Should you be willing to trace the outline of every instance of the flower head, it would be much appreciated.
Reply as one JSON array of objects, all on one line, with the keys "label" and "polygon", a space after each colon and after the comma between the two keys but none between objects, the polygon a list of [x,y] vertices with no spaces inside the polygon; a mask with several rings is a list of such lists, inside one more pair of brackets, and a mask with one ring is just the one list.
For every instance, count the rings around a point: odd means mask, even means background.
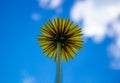
[{"label": "flower head", "polygon": [[84,34],[80,33],[82,32],[81,29],[82,28],[77,27],[79,26],[75,24],[68,19],[59,18],[55,18],[53,21],[49,20],[48,21],[47,23],[42,26],[41,31],[44,34],[40,35],[39,34],[38,42],[42,45],[40,46],[43,50],[43,53],[47,54],[46,55],[51,57],[51,59],[54,58],[55,62],[58,58],[57,53],[57,43],[60,43],[61,47],[61,58],[65,60],[63,61],[68,61],[68,59],[73,59],[74,56],[78,54],[75,53],[82,48],[83,40],[84,39],[80,37]]}]

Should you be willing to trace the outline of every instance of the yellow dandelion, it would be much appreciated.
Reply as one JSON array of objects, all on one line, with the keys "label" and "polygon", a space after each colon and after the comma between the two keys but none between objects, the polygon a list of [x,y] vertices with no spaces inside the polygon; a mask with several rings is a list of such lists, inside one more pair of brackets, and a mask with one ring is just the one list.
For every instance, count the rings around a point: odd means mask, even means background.
[{"label": "yellow dandelion", "polygon": [[59,18],[55,18],[53,21],[49,20],[48,21],[48,22],[41,27],[41,32],[44,34],[40,35],[39,34],[38,42],[42,45],[40,46],[43,50],[43,54],[44,53],[47,55],[45,56],[50,56],[51,60],[53,57],[55,62],[56,61],[58,60],[58,72],[57,83],[60,83],[60,76],[61,64],[60,64],[62,60],[63,59],[66,63],[69,59],[73,59],[74,56],[78,54],[75,53],[82,48],[83,40],[84,39],[80,37],[83,35],[82,32],[81,28],[79,28],[79,26],[75,24],[68,19]]},{"label": "yellow dandelion", "polygon": [[76,51],[81,49],[82,47],[83,42],[83,38],[80,37],[84,34],[80,33],[83,32],[80,30],[82,29],[77,26],[79,25],[73,24],[74,23],[69,21],[71,20],[67,19],[59,18],[55,18],[54,21],[48,20],[48,22],[42,26],[41,31],[44,34],[40,35],[39,34],[38,42],[42,45],[40,46],[43,50],[43,53],[47,54],[46,55],[51,57],[51,60],[53,57],[55,61],[58,60],[57,51],[57,46],[58,42],[60,44],[61,52],[61,58],[65,60],[63,61],[68,61],[68,59],[73,59],[73,58],[76,54],[77,56]]}]

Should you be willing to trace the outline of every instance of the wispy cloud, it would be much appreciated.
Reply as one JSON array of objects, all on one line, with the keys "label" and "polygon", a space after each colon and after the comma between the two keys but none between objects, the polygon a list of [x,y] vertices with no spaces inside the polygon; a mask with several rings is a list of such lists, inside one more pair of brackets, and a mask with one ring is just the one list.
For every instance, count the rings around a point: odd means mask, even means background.
[{"label": "wispy cloud", "polygon": [[36,79],[33,77],[28,77],[24,78],[24,79],[22,83],[36,83]]},{"label": "wispy cloud", "polygon": [[64,0],[38,0],[39,4],[40,7],[45,8],[51,9],[55,9],[60,7],[63,1]]},{"label": "wispy cloud", "polygon": [[37,79],[33,76],[32,76],[27,73],[25,72],[27,71],[23,71],[22,74],[22,83],[37,83]]},{"label": "wispy cloud", "polygon": [[111,44],[108,49],[109,49],[110,52],[111,50],[112,55],[110,56],[111,60],[111,61],[110,64],[111,62],[110,66],[114,69],[120,69],[120,46],[119,48],[117,44],[116,46],[115,42],[114,44]]},{"label": "wispy cloud", "polygon": [[111,63],[111,67],[115,69],[120,69],[120,19],[113,21],[112,26],[114,28],[111,28],[111,32],[108,34],[112,35],[113,38],[114,36],[114,41],[108,48],[108,50],[111,52],[112,56],[111,54],[112,59]]},{"label": "wispy cloud", "polygon": [[[108,46],[109,50],[114,58],[114,62],[115,61],[117,60],[117,61],[118,62],[113,65],[116,66],[120,67],[120,58],[119,59],[118,61],[118,58],[118,57],[115,56],[119,56],[120,57],[120,53],[119,51],[120,49],[120,22],[116,21],[117,18],[120,14],[120,0],[76,0],[74,4],[71,9],[70,14],[71,18],[76,22],[79,22],[80,20],[84,20],[83,29],[83,30],[85,37],[90,38],[92,38],[95,43],[99,43],[103,41],[105,37],[114,37],[115,41],[113,42],[112,47],[110,44],[109,48]],[[111,28],[106,26],[110,23],[112,23],[112,27]],[[117,63],[119,62],[119,64]]]},{"label": "wispy cloud", "polygon": [[35,21],[39,21],[41,17],[41,15],[37,13],[33,13],[32,15],[32,19]]}]

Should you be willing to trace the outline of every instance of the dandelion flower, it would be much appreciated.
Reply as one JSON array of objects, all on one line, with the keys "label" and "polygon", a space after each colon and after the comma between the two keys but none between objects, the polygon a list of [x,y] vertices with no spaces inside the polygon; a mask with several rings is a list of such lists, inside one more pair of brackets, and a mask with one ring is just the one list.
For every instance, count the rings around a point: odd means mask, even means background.
[{"label": "dandelion flower", "polygon": [[57,61],[59,56],[57,54],[58,51],[57,52],[57,47],[58,45],[60,49],[59,50],[61,50],[60,55],[61,61],[62,59],[67,62],[69,59],[73,59],[74,56],[78,54],[75,53],[82,48],[83,40],[84,39],[80,37],[83,35],[82,32],[81,28],[79,28],[79,26],[75,24],[68,19],[59,18],[55,18],[53,21],[49,20],[48,21],[48,22],[41,27],[41,32],[44,34],[40,35],[39,34],[38,42],[42,45],[40,46],[43,50],[43,54],[44,53],[47,55],[45,56],[50,56],[51,59],[54,58],[54,61]]},{"label": "dandelion flower", "polygon": [[42,45],[40,46],[43,50],[43,54],[44,53],[47,55],[45,56],[50,56],[52,60],[53,57],[55,62],[56,61],[58,60],[57,71],[57,76],[56,83],[61,83],[61,62],[63,58],[67,63],[68,59],[73,59],[74,56],[78,54],[75,53],[82,48],[83,40],[84,39],[80,37],[84,34],[82,34],[81,28],[77,27],[79,26],[75,24],[68,19],[59,18],[55,18],[53,21],[49,20],[48,21],[47,23],[42,26],[41,31],[44,34],[40,35],[39,34],[38,42]]}]

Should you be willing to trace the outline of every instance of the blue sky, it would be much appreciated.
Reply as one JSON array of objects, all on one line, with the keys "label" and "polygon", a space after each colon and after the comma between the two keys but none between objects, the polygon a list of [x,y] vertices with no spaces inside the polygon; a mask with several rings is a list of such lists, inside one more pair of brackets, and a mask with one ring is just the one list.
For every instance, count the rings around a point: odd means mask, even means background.
[{"label": "blue sky", "polygon": [[[40,27],[49,19],[56,17],[60,17],[69,18],[79,25],[83,29],[84,37],[84,45],[82,50],[77,52],[79,56],[75,56],[74,60],[70,60],[68,63],[62,62],[62,83],[120,83],[120,42],[119,44],[120,35],[118,31],[120,30],[119,24],[120,22],[119,20],[120,12],[119,10],[120,6],[116,4],[119,2],[112,0],[110,2],[106,2],[98,0],[85,0],[87,1],[81,0],[55,0],[41,0],[1,0],[0,3],[0,45],[1,49],[0,54],[0,83],[55,83],[56,73],[56,63],[48,57],[46,58],[44,54],[42,54],[42,50],[39,46],[38,41],[37,43],[38,34],[40,34]],[[108,15],[109,12],[113,12]],[[99,28],[92,28],[97,27]],[[106,11],[109,10],[111,11]]]}]

